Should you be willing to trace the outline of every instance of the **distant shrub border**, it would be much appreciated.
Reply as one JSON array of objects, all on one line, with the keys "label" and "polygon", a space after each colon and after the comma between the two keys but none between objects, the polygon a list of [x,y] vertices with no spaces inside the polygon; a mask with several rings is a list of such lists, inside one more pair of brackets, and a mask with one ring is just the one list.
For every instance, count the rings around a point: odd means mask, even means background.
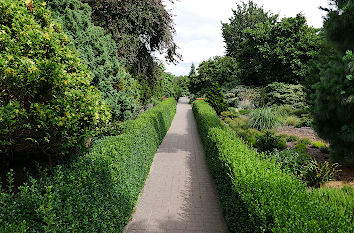
[{"label": "distant shrub border", "polygon": [[6,192],[0,191],[0,232],[121,232],[128,221],[147,177],[154,155],[170,126],[176,111],[176,102],[173,98],[169,98],[153,108],[141,114],[136,120],[127,122],[121,135],[105,137],[95,142],[87,153],[74,159],[70,164],[56,167],[49,175],[43,175],[38,180],[32,179],[29,183],[20,187],[16,197]]},{"label": "distant shrub border", "polygon": [[251,149],[226,126],[218,118],[215,112],[206,102],[198,100],[194,102],[193,109],[198,129],[205,149],[209,167],[214,177],[227,224],[230,232],[330,232],[351,232],[353,220],[352,211],[353,206],[339,205],[334,202],[329,202],[305,188],[307,186],[295,177],[283,170],[273,161]]}]

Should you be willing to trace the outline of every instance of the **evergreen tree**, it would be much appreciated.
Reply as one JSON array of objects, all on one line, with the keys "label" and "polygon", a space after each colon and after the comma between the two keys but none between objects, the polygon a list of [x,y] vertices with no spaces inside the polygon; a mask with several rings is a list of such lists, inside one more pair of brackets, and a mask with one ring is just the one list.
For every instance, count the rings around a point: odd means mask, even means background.
[{"label": "evergreen tree", "polygon": [[91,18],[91,9],[89,5],[83,3],[78,0],[48,0],[46,1],[52,12],[53,17],[62,24],[63,30],[69,37],[71,42],[70,46],[76,49],[80,58],[90,70],[93,78],[92,82],[102,92],[106,102],[110,104],[112,109],[112,120],[124,120],[129,119],[137,114],[139,107],[138,103],[139,93],[136,82],[126,71],[123,64],[118,59],[118,49],[111,35],[104,32],[103,28],[93,25]]},{"label": "evergreen tree", "polygon": [[329,62],[326,67],[322,69],[321,76],[321,80],[315,86],[316,91],[314,95],[315,100],[312,109],[314,127],[319,136],[329,141],[331,146],[331,154],[333,159],[350,161],[354,161],[354,67],[353,40],[353,22],[354,17],[353,4],[352,0],[330,1],[335,8],[330,10],[326,9],[328,12],[324,25],[326,35],[328,39],[337,49],[339,56],[346,52],[342,59],[334,59]]}]

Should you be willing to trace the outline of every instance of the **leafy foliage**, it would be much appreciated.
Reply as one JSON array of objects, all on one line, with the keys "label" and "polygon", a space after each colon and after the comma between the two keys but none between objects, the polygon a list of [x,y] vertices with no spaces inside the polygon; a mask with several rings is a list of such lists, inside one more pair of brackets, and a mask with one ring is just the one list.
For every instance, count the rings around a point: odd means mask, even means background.
[{"label": "leafy foliage", "polygon": [[291,174],[283,170],[273,160],[264,158],[264,156],[251,149],[219,120],[214,110],[203,101],[195,101],[193,107],[198,129],[204,146],[209,167],[214,178],[224,212],[229,232],[337,232],[349,232],[352,228],[352,213],[347,206],[341,205],[334,200],[329,202],[327,198],[323,198],[319,195],[307,191],[304,183]]},{"label": "leafy foliage", "polygon": [[354,0],[329,0],[330,5],[330,9],[322,8],[328,12],[327,16],[325,17],[324,26],[326,36],[332,43],[337,49],[339,51],[343,54],[348,50],[354,51]]},{"label": "leafy foliage", "polygon": [[131,215],[150,169],[154,154],[162,141],[173,119],[176,109],[176,101],[172,98],[141,114],[136,120],[126,122],[121,135],[105,137],[95,142],[90,150],[81,156],[74,158],[72,162],[66,165],[57,167],[48,174],[44,174],[37,180],[33,179],[27,184],[20,187],[16,197],[13,193],[0,192],[0,232],[122,232]]},{"label": "leafy foliage", "polygon": [[321,81],[316,86],[315,101],[312,110],[314,128],[320,137],[326,140],[328,140],[331,146],[332,158],[338,160],[354,160],[354,154],[354,88],[354,54],[351,52],[347,52],[342,62],[336,61],[329,62],[327,69],[322,71],[321,76]]},{"label": "leafy foliage", "polygon": [[219,84],[212,84],[211,88],[210,86],[206,93],[206,99],[205,101],[211,104],[212,107],[214,108],[218,115],[222,112],[228,110],[229,105],[228,104],[224,99],[224,97],[221,88],[217,85]]},{"label": "leafy foliage", "polygon": [[312,186],[316,187],[320,187],[321,185],[327,181],[331,180],[338,171],[336,168],[340,165],[336,163],[332,164],[331,164],[326,161],[322,163],[319,163],[315,160],[310,160],[304,167],[301,174],[303,179],[307,182],[308,186],[312,187]]},{"label": "leafy foliage", "polygon": [[101,125],[107,123],[110,117],[108,106],[104,103],[99,91],[90,85],[91,79],[89,72],[80,61],[75,53],[67,47],[69,41],[67,37],[62,31],[59,25],[51,20],[50,13],[42,2],[34,1],[30,7],[20,0],[1,0],[0,5],[0,85],[0,150],[6,154],[12,150],[21,151],[31,151],[56,154],[66,151],[81,143]]},{"label": "leafy foliage", "polygon": [[242,49],[242,44],[247,38],[244,31],[247,29],[255,28],[258,23],[267,23],[265,22],[275,23],[277,19],[278,15],[273,15],[269,12],[264,11],[263,7],[258,7],[257,4],[250,0],[246,2],[242,2],[242,5],[237,3],[237,9],[233,11],[233,17],[229,18],[230,23],[222,23],[222,32],[225,44],[226,44],[226,51],[227,55],[238,59],[238,60],[243,58],[239,56]]},{"label": "leafy foliage", "polygon": [[244,84],[261,86],[269,84],[273,82],[280,82],[296,84],[303,82],[310,72],[309,62],[317,57],[319,49],[319,37],[314,29],[306,25],[306,18],[299,14],[293,18],[284,18],[279,22],[274,24],[269,22],[258,24],[253,28],[244,30],[244,35],[246,39],[242,42],[239,56],[240,58],[239,63],[242,70],[242,80]]},{"label": "leafy foliage", "polygon": [[70,46],[76,49],[83,62],[90,70],[93,78],[92,83],[100,89],[106,101],[111,107],[112,119],[113,121],[129,119],[137,115],[138,109],[139,93],[136,82],[126,71],[123,65],[118,60],[118,49],[115,42],[110,34],[105,34],[104,30],[100,27],[93,25],[91,18],[91,9],[87,4],[83,4],[80,0],[48,0],[46,1],[52,12],[55,19],[63,25],[63,30],[69,37],[71,42]]},{"label": "leafy foliage", "polygon": [[132,0],[99,0],[95,1],[89,0],[80,0],[90,5],[92,9],[92,18],[94,23],[102,27],[107,31],[112,34],[112,38],[116,41],[118,48],[118,54],[119,58],[126,60],[129,67],[129,72],[135,77],[140,77],[147,81],[150,87],[155,85],[158,78],[155,71],[159,69],[159,65],[152,52],[158,51],[166,54],[167,61],[174,62],[178,56],[176,53],[177,46],[173,40],[173,35],[174,31],[172,17],[170,13],[165,8],[162,1],[148,0],[142,0],[138,1]]},{"label": "leafy foliage", "polygon": [[216,83],[221,86],[225,83],[234,81],[238,82],[238,72],[239,74],[238,64],[234,58],[225,56],[226,57],[222,57],[217,56],[212,59],[207,60],[209,61],[204,61],[199,65],[198,70],[198,75],[190,75],[190,88],[191,92],[195,94],[200,92],[203,93],[214,83]]},{"label": "leafy foliage", "polygon": [[290,172],[295,175],[299,175],[301,172],[303,167],[310,158],[310,157],[302,153],[299,153],[291,149],[285,149],[287,150],[280,151],[276,150],[272,153],[270,155],[276,162],[276,163],[280,164],[281,168],[286,170]]},{"label": "leafy foliage", "polygon": [[264,133],[258,136],[257,135],[255,146],[256,147],[261,151],[264,152],[271,152],[275,149],[282,149],[286,148],[286,139],[281,136],[279,136],[275,135],[275,133],[271,131],[265,131]]},{"label": "leafy foliage", "polygon": [[297,85],[274,82],[270,84],[265,87],[265,92],[266,92],[264,100],[266,104],[271,106],[274,105],[289,105],[293,107],[294,108],[304,108],[305,106],[305,94],[303,86],[299,84]]}]

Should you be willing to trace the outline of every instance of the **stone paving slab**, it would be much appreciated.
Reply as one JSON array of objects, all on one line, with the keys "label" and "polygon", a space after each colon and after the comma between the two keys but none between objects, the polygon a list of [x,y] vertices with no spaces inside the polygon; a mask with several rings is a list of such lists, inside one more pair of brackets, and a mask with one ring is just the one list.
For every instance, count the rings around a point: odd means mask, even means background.
[{"label": "stone paving slab", "polygon": [[169,130],[154,158],[152,166],[143,191],[139,198],[137,206],[131,220],[124,230],[125,233],[221,233],[227,232],[227,228],[223,218],[213,179],[210,174],[207,165],[203,148],[196,126],[195,120],[187,98],[181,98],[177,106],[177,112]]}]

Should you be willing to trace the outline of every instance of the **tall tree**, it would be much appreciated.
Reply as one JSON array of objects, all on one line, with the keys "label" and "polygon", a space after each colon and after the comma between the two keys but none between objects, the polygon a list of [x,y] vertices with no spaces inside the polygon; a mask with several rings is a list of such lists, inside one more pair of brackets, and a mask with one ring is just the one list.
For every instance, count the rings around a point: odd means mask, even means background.
[{"label": "tall tree", "polygon": [[348,50],[354,51],[354,0],[329,0],[329,8],[321,8],[329,13],[325,16],[324,26],[326,35],[329,40],[338,50],[342,55]]},{"label": "tall tree", "polygon": [[331,154],[333,159],[338,160],[354,161],[354,68],[353,39],[353,29],[354,15],[353,0],[331,1],[333,9],[326,9],[328,13],[324,23],[325,33],[328,39],[337,49],[339,56],[346,52],[342,58],[332,59],[321,72],[321,80],[315,86],[316,91],[314,95],[315,99],[312,109],[312,114],[314,119],[313,124],[315,129],[319,136],[329,141],[331,148]]},{"label": "tall tree", "polygon": [[242,4],[237,4],[237,9],[233,11],[233,17],[229,18],[229,23],[222,23],[222,33],[226,46],[226,50],[227,56],[231,56],[237,58],[241,49],[241,43],[246,39],[244,31],[246,29],[250,29],[254,28],[259,23],[263,23],[268,22],[272,23],[276,22],[278,16],[265,11],[262,7],[256,6],[258,5],[251,0],[247,2],[242,2]]},{"label": "tall tree", "polygon": [[151,86],[156,80],[155,73],[159,65],[154,57],[153,52],[159,51],[161,53],[165,53],[167,61],[171,62],[175,62],[179,57],[176,51],[177,47],[173,39],[173,35],[175,31],[171,14],[165,8],[161,0],[141,0],[137,1],[133,0],[80,0],[89,4],[92,9],[92,18],[94,23],[102,27],[112,34],[113,38],[116,42],[118,47],[118,57],[125,59],[130,67],[130,71],[133,75],[138,76],[144,75],[143,79],[149,79]]},{"label": "tall tree", "polygon": [[196,75],[196,69],[194,64],[193,62],[190,68],[190,71],[188,76],[190,77]]},{"label": "tall tree", "polygon": [[47,3],[51,10],[53,18],[57,21],[61,23],[64,31],[69,37],[71,42],[69,45],[77,50],[79,56],[83,62],[90,69],[93,80],[92,83],[100,89],[107,103],[111,104],[112,121],[125,120],[130,118],[137,114],[139,106],[138,103],[139,94],[136,82],[127,72],[122,63],[118,59],[116,42],[114,41],[109,33],[105,33],[103,28],[93,25],[91,18],[91,9],[89,5],[83,3],[78,0],[46,0]]},{"label": "tall tree", "polygon": [[320,49],[319,42],[320,37],[315,29],[307,26],[305,17],[299,14],[295,17],[283,18],[280,22],[276,23],[267,22],[263,23],[259,23],[253,28],[243,30],[244,39],[241,43],[241,47],[239,50],[239,63],[242,70],[242,78],[244,83],[248,85],[266,85],[272,82],[280,82],[296,84],[301,83],[308,76],[310,68],[309,61],[316,58]]}]

